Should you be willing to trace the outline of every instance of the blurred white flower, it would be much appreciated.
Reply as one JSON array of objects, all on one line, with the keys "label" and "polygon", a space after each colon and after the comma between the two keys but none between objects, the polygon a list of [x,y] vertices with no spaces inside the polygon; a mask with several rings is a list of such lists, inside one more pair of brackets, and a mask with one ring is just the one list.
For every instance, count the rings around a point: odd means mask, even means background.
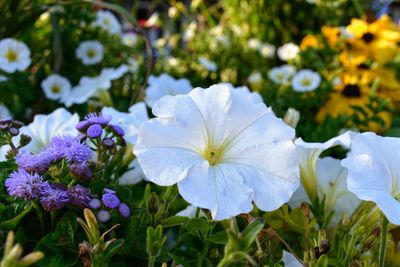
[{"label": "blurred white flower", "polygon": [[110,122],[112,124],[118,125],[123,129],[125,133],[124,138],[128,143],[133,144],[136,142],[138,132],[143,122],[150,120],[147,113],[147,108],[143,102],[139,102],[129,108],[129,113],[123,112],[118,111],[112,107],[103,107],[101,113],[105,115],[110,115],[112,118]]},{"label": "blurred white flower", "polygon": [[294,129],[288,126],[274,115],[273,111],[262,103],[255,103],[252,95],[244,91],[232,89],[225,85],[214,85],[207,89],[197,88],[186,95],[165,96],[154,104],[153,113],[156,117],[142,125],[134,152],[147,178],[160,185],[167,186],[177,183],[180,193],[184,199],[193,205],[210,210],[213,218],[217,220],[226,219],[252,210],[254,202],[261,210],[268,211],[275,210],[290,199],[291,195],[299,187],[298,158],[296,148],[292,141],[295,135]]},{"label": "blurred white flower", "polygon": [[386,216],[389,221],[394,224],[400,225],[400,166],[399,162],[400,138],[386,137],[382,137],[370,132],[359,134],[353,139],[351,146],[351,150],[348,156],[342,161],[342,165],[348,170],[348,183],[347,181],[348,190],[352,192],[359,198],[363,200],[375,202],[378,207]]},{"label": "blurred white flower", "polygon": [[96,14],[96,19],[93,23],[93,26],[101,28],[104,31],[110,34],[121,34],[121,25],[116,17],[110,11],[98,10]]},{"label": "blurred white flower", "polygon": [[184,40],[188,41],[192,39],[194,37],[196,29],[197,29],[197,23],[195,22],[191,22],[187,27],[185,32],[184,35]]},{"label": "blurred white flower", "polygon": [[256,38],[253,38],[249,39],[247,43],[249,48],[255,50],[259,50],[261,48],[262,44],[260,40]]},{"label": "blurred white flower", "polygon": [[304,265],[300,263],[294,255],[284,250],[283,251],[282,261],[284,262],[284,267],[304,267]]},{"label": "blurred white flower", "polygon": [[73,87],[69,94],[65,95],[60,101],[65,104],[68,108],[74,104],[81,104],[86,102],[90,98],[99,94],[99,91],[104,90],[110,89],[112,85],[112,81],[121,78],[124,74],[128,72],[128,65],[123,64],[117,68],[104,68],[101,72],[99,76],[93,77],[89,77],[85,76],[81,77],[78,85]]},{"label": "blurred white flower", "polygon": [[16,40],[12,38],[7,38],[0,41],[0,69],[8,73],[13,73],[17,71],[22,71],[26,70],[31,63],[30,52],[29,48],[22,42]]},{"label": "blurred white flower", "polygon": [[263,103],[263,99],[261,95],[257,92],[251,92],[249,88],[246,86],[235,87],[230,83],[220,83],[216,85],[223,85],[228,87],[231,89],[233,89],[241,91],[245,94],[250,94],[252,99],[254,103]]},{"label": "blurred white flower", "polygon": [[317,174],[316,165],[317,160],[322,152],[329,148],[335,146],[340,145],[346,148],[350,146],[352,139],[355,136],[355,132],[348,131],[323,143],[309,143],[302,140],[302,138],[298,138],[295,142],[298,149],[300,160],[300,171],[301,183],[311,201],[313,201],[318,195],[318,178]]},{"label": "blurred white flower", "polygon": [[127,59],[128,66],[128,70],[130,73],[137,74],[137,73],[139,69],[139,64],[136,59],[135,59],[131,57]]},{"label": "blurred white flower", "polygon": [[288,84],[291,77],[296,73],[296,69],[294,66],[290,65],[281,65],[283,66],[273,68],[268,72],[268,76],[271,80],[277,84]]},{"label": "blurred white flower", "polygon": [[275,46],[271,44],[265,43],[264,45],[263,43],[259,49],[259,50],[261,54],[264,58],[270,58],[274,57],[276,48],[275,47]]},{"label": "blurred white flower", "polygon": [[286,61],[294,59],[300,51],[300,47],[293,43],[287,43],[282,46],[278,48],[277,52],[278,56],[282,61]]},{"label": "blurred white flower", "polygon": [[156,12],[152,14],[149,19],[148,19],[144,25],[146,27],[157,27],[161,22],[160,18],[160,14],[157,12]]},{"label": "blurred white flower", "polygon": [[119,184],[122,185],[131,185],[136,184],[143,180],[147,180],[141,168],[137,159],[135,159],[129,164],[128,169],[128,171],[123,174],[119,179]]},{"label": "blurred white flower", "polygon": [[300,119],[300,112],[297,110],[293,108],[289,108],[286,113],[283,119],[284,122],[290,126],[294,128],[296,128],[297,125]]},{"label": "blurred white flower", "polygon": [[198,57],[198,62],[207,70],[212,72],[216,72],[218,69],[217,65],[213,62],[204,57],[200,57],[199,59]]},{"label": "blurred white flower", "polygon": [[41,114],[35,115],[33,122],[26,126],[24,126],[20,129],[21,133],[24,133],[32,137],[32,141],[24,148],[33,153],[37,153],[43,148],[48,145],[53,137],[59,135],[64,135],[68,134],[76,136],[80,133],[74,128],[79,121],[79,114],[72,114],[64,108],[59,108],[47,115],[43,115]]},{"label": "blurred white flower", "polygon": [[13,117],[11,113],[7,107],[8,106],[3,105],[5,104],[0,104],[0,119],[11,118]]},{"label": "blurred white flower", "polygon": [[164,96],[168,95],[172,95],[185,94],[189,93],[193,88],[188,79],[176,79],[165,73],[158,77],[150,75],[148,82],[148,86],[145,93],[145,102],[149,107],[153,107],[154,103],[158,100]]},{"label": "blurred white flower", "polygon": [[68,79],[57,74],[52,74],[45,79],[41,82],[41,86],[47,98],[53,100],[58,100],[69,94],[71,90],[71,85]]},{"label": "blurred white flower", "polygon": [[122,43],[127,46],[129,46],[131,47],[136,45],[138,41],[138,35],[136,33],[130,32],[131,33],[126,33],[122,35]]},{"label": "blurred white flower", "polygon": [[248,78],[249,79],[247,79],[250,84],[255,84],[261,82],[263,79],[262,74],[259,72],[255,72],[251,74]]},{"label": "blurred white flower", "polygon": [[293,90],[297,92],[306,92],[313,91],[318,88],[321,82],[321,77],[318,73],[311,70],[305,69],[303,69],[296,73],[291,82]]},{"label": "blurred white flower", "polygon": [[76,57],[81,60],[84,65],[93,65],[98,63],[102,61],[104,54],[104,48],[103,46],[100,42],[96,40],[91,40],[93,41],[87,41],[81,42],[76,50]]},{"label": "blurred white flower", "polygon": [[[347,188],[347,170],[341,166],[341,161],[330,157],[325,157],[316,161],[316,169],[318,193],[319,200],[322,200],[325,196],[325,205],[324,210],[327,215],[334,211],[331,223],[335,224],[339,222],[342,217],[342,214],[345,213],[347,217],[351,215],[360,202],[360,200],[352,193]],[[299,207],[302,201],[310,202],[306,192],[303,186],[300,186],[298,190],[293,195],[289,203],[293,207]]]},{"label": "blurred white flower", "polygon": [[3,82],[8,80],[8,78],[6,76],[2,75],[0,75],[0,82]]}]

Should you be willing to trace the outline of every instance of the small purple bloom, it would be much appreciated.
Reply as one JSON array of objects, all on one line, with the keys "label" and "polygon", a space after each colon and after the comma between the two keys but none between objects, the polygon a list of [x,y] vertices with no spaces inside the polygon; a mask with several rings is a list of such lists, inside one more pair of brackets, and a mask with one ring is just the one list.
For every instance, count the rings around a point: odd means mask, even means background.
[{"label": "small purple bloom", "polygon": [[110,213],[108,211],[104,210],[100,210],[97,214],[97,217],[99,221],[104,223],[108,221],[110,218]]},{"label": "small purple bloom", "polygon": [[42,206],[46,211],[50,211],[59,210],[61,209],[70,201],[68,193],[64,188],[65,187],[59,184],[51,184],[51,185],[47,191],[42,193],[44,194],[40,197],[40,202]]},{"label": "small purple bloom", "polygon": [[64,157],[69,161],[67,162],[82,163],[87,161],[91,158],[92,154],[90,147],[83,143],[81,143],[79,139],[75,137],[66,135],[68,136],[54,137],[51,142],[49,148],[48,148],[55,157]]},{"label": "small purple bloom", "polygon": [[49,184],[43,181],[43,179],[40,175],[36,174],[30,174],[24,170],[20,169],[18,171],[10,174],[9,178],[6,179],[4,184],[7,189],[7,192],[12,196],[22,198],[26,200],[31,200],[39,197],[50,188]]},{"label": "small purple bloom", "polygon": [[80,132],[83,133],[85,133],[88,127],[90,126],[90,122],[85,120],[84,121],[80,121],[76,126],[75,128]]},{"label": "small purple bloom", "polygon": [[91,114],[87,114],[84,119],[85,121],[89,122],[90,125],[97,124],[98,124],[104,127],[105,126],[110,122],[112,117],[109,115],[104,115],[93,113],[89,113]]},{"label": "small purple bloom", "polygon": [[125,132],[124,131],[120,126],[116,125],[109,125],[112,130],[114,134],[121,137],[124,136]]},{"label": "small purple bloom", "polygon": [[83,180],[88,180],[92,178],[93,174],[88,164],[86,163],[72,163],[69,167],[70,171],[74,177]]},{"label": "small purple bloom", "polygon": [[102,201],[105,206],[109,208],[113,209],[118,207],[120,203],[120,201],[116,195],[108,193],[107,193],[102,196]]},{"label": "small purple bloom", "polygon": [[100,137],[103,131],[103,129],[101,125],[99,124],[94,124],[90,126],[89,127],[87,130],[87,135],[91,138],[95,138]]},{"label": "small purple bloom", "polygon": [[103,143],[104,146],[108,148],[111,148],[115,146],[115,142],[110,138],[105,138],[102,143]]},{"label": "small purple bloom", "polygon": [[54,160],[58,160],[46,149],[39,153],[39,154],[35,155],[25,150],[21,150],[18,154],[15,159],[18,166],[28,172],[33,172],[41,174],[46,172],[51,164]]},{"label": "small purple bloom", "polygon": [[130,209],[128,205],[124,203],[121,203],[118,208],[119,212],[120,213],[122,217],[126,218],[130,216]]},{"label": "small purple bloom", "polygon": [[69,201],[70,199],[69,203],[78,207],[82,207],[80,208],[86,207],[88,206],[91,199],[90,198],[90,190],[80,185],[76,185],[68,189]]},{"label": "small purple bloom", "polygon": [[18,128],[12,127],[9,129],[9,133],[13,136],[17,136],[19,134],[19,130],[17,129]]},{"label": "small purple bloom", "polygon": [[99,199],[95,198],[91,199],[88,205],[89,207],[93,209],[97,209],[101,207],[101,203]]},{"label": "small purple bloom", "polygon": [[106,188],[104,188],[104,191],[105,193],[116,194],[116,191]]}]

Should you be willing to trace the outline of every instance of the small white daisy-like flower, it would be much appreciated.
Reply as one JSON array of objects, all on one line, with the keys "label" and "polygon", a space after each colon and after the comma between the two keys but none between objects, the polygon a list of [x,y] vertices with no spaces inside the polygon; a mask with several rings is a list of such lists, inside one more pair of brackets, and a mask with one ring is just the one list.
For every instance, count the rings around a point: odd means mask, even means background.
[{"label": "small white daisy-like flower", "polygon": [[136,45],[138,41],[138,35],[135,33],[131,32],[122,35],[122,43],[127,46],[129,46],[131,47]]},{"label": "small white daisy-like flower", "polygon": [[271,80],[277,84],[288,84],[291,77],[296,73],[296,69],[294,66],[290,65],[281,65],[283,66],[273,68],[268,72],[268,76]]},{"label": "small white daisy-like flower", "polygon": [[261,48],[262,44],[260,40],[256,38],[252,38],[248,40],[247,44],[249,48],[255,50],[259,50]]},{"label": "small white daisy-like flower", "polygon": [[217,65],[213,62],[204,57],[200,57],[198,60],[199,63],[207,70],[212,72],[216,72],[218,69]]},{"label": "small white daisy-like flower", "polygon": [[261,82],[263,79],[262,74],[259,72],[255,72],[251,74],[247,79],[250,84],[255,84]]},{"label": "small white daisy-like flower", "polygon": [[175,79],[169,75],[164,73],[158,77],[154,76],[149,76],[148,86],[146,89],[145,98],[145,102],[149,107],[153,107],[154,103],[158,100],[164,96],[168,95],[172,95],[185,94],[189,93],[193,88],[188,79]]},{"label": "small white daisy-like flower", "polygon": [[16,40],[12,38],[7,38],[0,41],[0,69],[8,73],[13,73],[17,71],[22,71],[26,70],[31,63],[30,52],[29,48],[22,42]]},{"label": "small white daisy-like flower", "polygon": [[76,50],[76,54],[77,58],[81,60],[84,65],[93,65],[98,63],[102,61],[104,54],[104,48],[102,44],[98,41],[97,40],[93,40],[91,41],[87,41],[81,42]]},{"label": "small white daisy-like flower", "polygon": [[287,43],[282,46],[278,48],[277,52],[278,56],[282,61],[286,61],[294,59],[300,51],[300,47],[293,43]]},{"label": "small white daisy-like flower", "polygon": [[96,19],[93,23],[93,26],[101,28],[104,31],[110,34],[120,34],[121,32],[121,26],[117,18],[109,11],[99,10],[96,15]]},{"label": "small white daisy-like flower", "polygon": [[71,85],[68,79],[57,74],[52,74],[45,79],[41,82],[41,86],[47,98],[53,100],[58,100],[62,98],[66,95],[70,93],[71,89]]},{"label": "small white daisy-like flower", "polygon": [[265,43],[266,44],[262,44],[259,49],[261,55],[265,58],[270,58],[274,57],[275,51],[276,50],[275,46],[271,44]]},{"label": "small white daisy-like flower", "polygon": [[299,185],[298,153],[292,141],[295,135],[295,130],[276,117],[272,110],[263,103],[255,102],[253,96],[247,92],[230,88],[222,83],[206,89],[196,88],[186,95],[166,96],[156,102],[152,110],[156,118],[144,122],[140,130],[134,152],[144,173],[149,180],[159,185],[168,186],[176,184],[182,197],[192,205],[210,210],[213,218],[217,220],[227,219],[238,214],[250,212],[253,208],[253,201],[262,211],[273,211],[289,200]]},{"label": "small white daisy-like flower", "polygon": [[321,77],[318,73],[311,70],[305,69],[303,69],[298,72],[293,78],[291,83],[292,85],[293,90],[299,92],[307,92],[312,91],[318,88],[321,82]]}]

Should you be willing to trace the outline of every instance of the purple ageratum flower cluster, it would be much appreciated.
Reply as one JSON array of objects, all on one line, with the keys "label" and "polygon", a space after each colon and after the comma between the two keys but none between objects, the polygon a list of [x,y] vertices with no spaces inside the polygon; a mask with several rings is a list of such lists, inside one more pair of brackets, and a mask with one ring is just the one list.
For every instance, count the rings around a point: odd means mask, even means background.
[{"label": "purple ageratum flower cluster", "polygon": [[124,136],[124,132],[122,128],[116,125],[108,124],[111,120],[111,116],[109,115],[104,115],[93,113],[89,113],[91,114],[86,115],[83,121],[79,122],[76,126],[77,130],[91,138],[96,138],[101,137],[102,134],[104,129],[108,129],[109,130],[116,136],[120,137]]},{"label": "purple ageratum flower cluster", "polygon": [[41,153],[35,155],[25,150],[21,150],[17,155],[15,158],[17,164],[18,164],[19,168],[31,173],[37,173],[42,174],[46,172],[50,166],[53,161],[57,160],[48,150],[44,150],[40,152]]},{"label": "purple ageratum flower cluster", "polygon": [[121,203],[119,199],[116,195],[116,192],[112,190],[105,188],[104,190],[104,194],[102,195],[101,202],[99,199],[95,198],[91,199],[89,203],[89,207],[93,209],[100,209],[97,213],[97,217],[99,221],[104,223],[108,221],[111,217],[110,211],[109,210],[113,211],[114,210],[118,210],[119,214],[124,218],[126,218],[130,216],[130,209],[128,205],[124,203]]},{"label": "purple ageratum flower cluster", "polygon": [[50,189],[50,186],[48,182],[45,182],[41,176],[37,174],[31,174],[23,170],[19,169],[18,171],[11,173],[7,179],[6,179],[4,184],[7,189],[8,194],[15,197],[22,198],[25,200],[30,200],[40,198],[44,193]]},{"label": "purple ageratum flower cluster", "polygon": [[58,137],[54,137],[51,142],[48,148],[55,157],[62,158],[66,158],[68,162],[79,163],[83,163],[89,161],[93,154],[92,154],[91,148],[84,143],[83,144],[79,138],[67,135],[67,136]]}]

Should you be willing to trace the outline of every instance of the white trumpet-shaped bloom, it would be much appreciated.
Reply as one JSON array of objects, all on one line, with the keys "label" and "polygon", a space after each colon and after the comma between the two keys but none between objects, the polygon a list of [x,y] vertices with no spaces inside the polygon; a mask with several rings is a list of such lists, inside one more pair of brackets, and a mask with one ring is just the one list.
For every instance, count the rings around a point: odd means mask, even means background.
[{"label": "white trumpet-shaped bloom", "polygon": [[288,200],[299,185],[298,157],[296,148],[292,141],[295,135],[294,129],[287,125],[262,103],[255,103],[252,95],[245,91],[233,89],[228,86],[219,84],[206,89],[196,88],[186,95],[166,96],[159,100],[153,107],[153,113],[156,117],[142,125],[134,152],[147,178],[157,184],[165,186],[177,184],[182,197],[192,205],[210,210],[214,219],[220,220],[251,211],[254,203],[262,210],[267,211],[275,210]]},{"label": "white trumpet-shaped bloom", "polygon": [[347,158],[342,160],[342,164],[348,171],[348,190],[352,192],[359,198],[363,200],[375,202],[391,223],[400,225],[400,166],[399,162],[400,156],[400,138],[386,137],[382,137],[370,132],[357,135],[353,140],[351,146],[351,151]]}]

